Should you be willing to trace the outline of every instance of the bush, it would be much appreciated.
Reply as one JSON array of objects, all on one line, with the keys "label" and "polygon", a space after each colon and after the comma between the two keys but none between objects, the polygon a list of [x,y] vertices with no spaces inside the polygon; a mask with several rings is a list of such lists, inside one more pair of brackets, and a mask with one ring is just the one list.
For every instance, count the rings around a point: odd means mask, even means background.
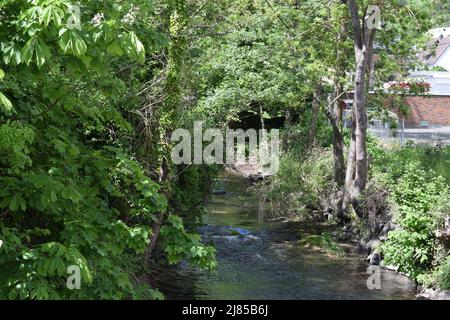
[{"label": "bush", "polygon": [[280,168],[276,176],[271,179],[270,182],[258,187],[258,192],[265,198],[271,201],[275,213],[290,214],[296,214],[308,212],[312,209],[322,210],[325,205],[324,198],[328,198],[333,187],[332,172],[332,159],[330,150],[321,148],[316,148],[300,159],[291,153],[285,154],[280,161]]},{"label": "bush", "polygon": [[430,273],[419,276],[418,281],[423,284],[427,287],[431,288],[432,287],[439,288],[445,290],[450,290],[450,258],[449,256],[445,259]]},{"label": "bush", "polygon": [[418,162],[413,162],[406,165],[405,173],[396,183],[391,186],[391,196],[397,207],[396,221],[400,227],[390,233],[387,241],[383,244],[382,249],[385,264],[398,266],[398,270],[417,280],[432,269],[438,247],[435,232],[442,218],[441,210],[449,194],[448,187],[441,176],[435,176],[435,172],[423,170]]}]

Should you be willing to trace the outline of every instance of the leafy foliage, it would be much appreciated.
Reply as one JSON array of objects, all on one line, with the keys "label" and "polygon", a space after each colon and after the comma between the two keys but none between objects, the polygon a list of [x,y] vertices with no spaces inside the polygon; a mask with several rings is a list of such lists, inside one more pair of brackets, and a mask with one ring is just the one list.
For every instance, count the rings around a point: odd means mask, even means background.
[{"label": "leafy foliage", "polygon": [[[122,3],[106,1],[83,1],[79,18],[68,0],[39,0],[35,1],[3,1],[0,5],[0,151],[0,269],[0,299],[86,299],[161,298],[161,294],[132,277],[129,261],[136,263],[148,247],[157,213],[169,210],[168,201],[144,160],[135,156],[136,150],[131,142],[134,136],[134,122],[129,112],[139,108],[141,101],[132,95],[140,86],[136,73],[150,57],[149,52],[163,49],[165,37],[157,32],[158,22],[153,26],[140,20],[141,16],[156,17],[155,8],[148,2],[126,1]],[[170,238],[183,248],[177,259],[190,256],[194,262],[206,267],[214,266],[213,249],[202,246],[197,235],[184,233]],[[81,290],[69,290],[66,284],[70,265],[79,266],[81,274]],[[124,64],[130,72],[124,75]]]},{"label": "leafy foliage", "polygon": [[400,270],[415,278],[431,269],[436,248],[436,241],[434,233],[437,228],[437,224],[439,220],[433,210],[438,210],[442,208],[442,201],[448,199],[449,191],[442,177],[433,177],[433,173],[427,173],[421,169],[417,163],[412,163],[407,166],[405,174],[399,179],[396,185],[393,189],[392,196],[398,207],[399,217],[398,217],[401,228],[390,233],[388,240],[383,248],[383,252],[385,255],[385,264],[398,265]]},{"label": "leafy foliage", "polygon": [[[449,150],[429,147],[409,147],[398,150],[388,151],[383,150],[371,144],[371,152],[373,164],[372,178],[389,190],[389,197],[396,211],[395,220],[399,227],[390,232],[387,241],[382,245],[381,249],[384,256],[384,264],[397,266],[399,270],[409,275],[422,283],[430,283],[440,277],[445,269],[446,250],[440,245],[435,232],[440,229],[443,221],[448,213],[448,208],[447,204],[450,196],[450,190],[448,184],[448,168],[441,168],[441,163],[435,160],[446,154]],[[437,174],[435,170],[439,170],[439,173],[445,174],[446,178]]]},{"label": "leafy foliage", "polygon": [[199,235],[186,232],[184,228],[182,219],[174,214],[168,217],[168,224],[164,225],[161,233],[166,242],[166,252],[168,255],[168,259],[169,263],[174,264],[179,262],[186,256],[195,264],[208,269],[212,269],[216,267],[216,263],[214,259],[215,249],[211,246],[205,246],[201,244],[201,240]]}]

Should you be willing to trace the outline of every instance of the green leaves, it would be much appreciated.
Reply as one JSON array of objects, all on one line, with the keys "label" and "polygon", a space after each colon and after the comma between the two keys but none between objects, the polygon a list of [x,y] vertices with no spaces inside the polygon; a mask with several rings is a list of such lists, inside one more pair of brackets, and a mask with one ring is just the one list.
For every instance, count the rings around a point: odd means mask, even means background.
[{"label": "green leaves", "polygon": [[5,111],[11,111],[13,107],[11,102],[1,91],[0,93],[0,109],[3,109]]},{"label": "green leaves", "polygon": [[[12,104],[10,100],[1,92],[0,93],[0,107],[6,111],[10,111],[12,108]],[[5,75],[4,71],[0,68],[0,81],[2,81]]]},{"label": "green leaves", "polygon": [[39,14],[39,22],[45,26],[46,27],[51,23],[49,22],[53,21],[57,27],[58,26],[61,25],[62,20],[64,16],[64,10],[52,4],[50,4],[50,5],[42,9],[40,13]]},{"label": "green leaves", "polygon": [[21,63],[21,52],[17,45],[13,44],[6,45],[2,43],[0,46],[0,48],[3,53],[3,61],[6,65],[11,63],[15,65],[17,65]]},{"label": "green leaves", "polygon": [[[145,165],[133,156],[141,153],[129,144],[136,130],[133,113],[142,103],[141,97],[134,95],[150,75],[160,73],[159,66],[137,67],[133,60],[145,63],[146,51],[144,43],[162,44],[167,40],[155,32],[163,20],[158,19],[153,27],[140,21],[125,25],[119,21],[132,3],[126,0],[123,5],[112,5],[106,2],[84,1],[82,9],[82,30],[66,28],[67,18],[74,19],[77,14],[69,9],[67,0],[34,0],[30,1],[3,1],[0,25],[0,81],[0,110],[11,110],[13,101],[16,114],[12,118],[6,111],[0,114],[0,212],[5,213],[0,224],[0,238],[3,242],[0,251],[0,299],[119,299],[135,297],[136,286],[129,274],[138,269],[142,253],[148,248],[157,212],[168,211],[169,203],[159,184],[152,180],[151,168],[156,155],[153,151]],[[175,242],[180,239],[182,253],[206,266],[213,254],[213,249],[202,245],[198,236],[185,232],[183,225],[174,220],[172,230],[181,230],[181,236],[174,235],[175,250],[180,250]],[[78,265],[83,280],[80,290],[68,290],[66,286],[67,266]],[[152,298],[163,298],[158,292],[149,290],[147,285],[145,293]],[[143,18],[153,13],[143,4],[139,4]],[[124,65],[131,65],[125,73],[121,71]],[[101,75],[90,71],[102,68]],[[99,16],[97,23],[88,20]]]},{"label": "green leaves", "polygon": [[12,211],[16,211],[20,208],[23,211],[27,210],[26,209],[26,203],[24,199],[19,194],[15,194],[17,195],[14,195],[9,205],[9,207]]},{"label": "green leaves", "polygon": [[145,61],[145,50],[144,46],[135,33],[135,32],[131,31],[126,34],[122,35],[121,44],[122,47],[126,54],[130,57],[142,63]]},{"label": "green leaves", "polygon": [[61,29],[59,33],[60,39],[59,44],[64,53],[68,54],[72,54],[80,58],[84,57],[87,50],[87,46],[85,42],[76,30],[70,29]]},{"label": "green leaves", "polygon": [[42,39],[37,36],[32,36],[28,41],[23,48],[21,54],[21,58],[28,66],[31,62],[34,55],[35,61],[38,67],[40,67],[46,62],[44,61],[49,60],[51,55],[49,47],[45,43]]},{"label": "green leaves", "polygon": [[117,41],[113,41],[107,48],[107,52],[112,55],[122,56],[124,53],[124,51],[120,45],[121,44]]},{"label": "green leaves", "polygon": [[205,269],[214,269],[217,265],[215,258],[215,249],[211,246],[206,246],[201,243],[201,239],[199,235],[189,233],[185,231],[182,218],[172,214],[168,218],[168,223],[161,228],[161,234],[165,240],[165,250],[167,254],[167,259],[170,264],[175,264],[180,262],[183,258],[187,258],[192,264],[197,265]]},{"label": "green leaves", "polygon": [[[398,266],[398,270],[417,280],[424,279],[432,269],[438,247],[435,232],[441,223],[442,216],[441,212],[445,213],[450,195],[448,186],[443,178],[431,170],[424,170],[424,165],[414,161],[415,153],[424,152],[415,147],[410,150],[403,149],[398,154],[405,153],[409,155],[406,159],[392,157],[378,160],[379,166],[388,171],[389,177],[386,181],[390,188],[391,197],[397,208],[396,220],[401,227],[390,232],[387,240],[381,247],[386,264]],[[391,163],[394,168],[400,172],[390,172],[392,168],[386,167],[386,163]],[[427,165],[438,155],[433,155],[426,161]],[[401,176],[396,177],[397,173]]]}]

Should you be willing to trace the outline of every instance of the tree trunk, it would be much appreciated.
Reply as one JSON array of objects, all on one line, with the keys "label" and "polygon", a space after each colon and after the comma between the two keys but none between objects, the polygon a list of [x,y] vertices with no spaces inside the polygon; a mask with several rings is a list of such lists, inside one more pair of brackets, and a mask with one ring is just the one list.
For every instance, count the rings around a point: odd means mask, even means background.
[{"label": "tree trunk", "polygon": [[351,200],[351,196],[350,192],[354,178],[355,172],[355,163],[356,143],[355,124],[354,126],[355,118],[355,113],[353,109],[352,116],[352,130],[350,139],[350,143],[348,151],[347,168],[346,167],[345,181],[343,191],[342,200],[341,215],[346,211]]},{"label": "tree trunk", "polygon": [[340,115],[341,111],[339,100],[339,97],[342,96],[343,92],[338,92],[343,89],[337,88],[336,92],[338,93],[334,101],[330,101],[330,103],[326,111],[326,115],[329,120],[332,127],[333,133],[333,178],[336,184],[341,188],[344,186],[345,168],[345,164],[343,152],[344,152],[344,141],[340,124],[341,119]]},{"label": "tree trunk", "polygon": [[368,173],[368,161],[366,144],[367,130],[367,117],[365,101],[365,84],[367,53],[362,50],[361,51],[357,50],[357,59],[359,59],[357,66],[355,80],[355,87],[353,109],[354,107],[354,120],[353,124],[355,135],[355,176],[352,187],[351,194],[351,198],[352,204],[355,210],[358,211],[359,203],[359,197],[362,191],[364,191],[366,185]]},{"label": "tree trunk", "polygon": [[315,89],[313,93],[312,109],[312,113],[310,126],[307,141],[307,143],[309,147],[315,144],[316,138],[318,119],[320,108],[321,88],[319,84]]},{"label": "tree trunk", "polygon": [[[170,137],[175,122],[174,115],[181,101],[180,78],[181,67],[186,46],[186,39],[180,35],[181,27],[185,21],[186,17],[184,0],[176,0],[170,6],[168,12],[168,23],[170,34],[172,40],[168,48],[168,58],[165,83],[164,86],[164,101],[160,115],[159,124],[160,142],[159,140],[160,158],[160,164],[159,183],[161,186],[162,194],[167,197],[169,196],[170,181],[169,178],[170,168],[171,142]],[[157,242],[161,228],[164,223],[167,213],[165,210],[156,214],[158,219],[152,227],[152,234],[149,245],[144,254],[145,260],[149,261]]]},{"label": "tree trunk", "polygon": [[402,115],[401,122],[401,145],[402,147],[405,146],[405,117],[406,116]]},{"label": "tree trunk", "polygon": [[[350,145],[345,187],[343,198],[343,209],[346,209],[350,200],[357,214],[361,215],[360,206],[360,197],[366,186],[368,175],[368,160],[366,144],[367,132],[366,92],[366,76],[371,74],[371,66],[367,63],[372,60],[373,45],[375,30],[369,29],[365,23],[365,19],[360,19],[357,5],[355,0],[348,0],[347,4],[352,18],[352,23],[354,38],[354,45],[356,66],[355,79],[353,108],[352,131],[352,137]],[[360,20],[364,23],[361,27]]]},{"label": "tree trunk", "polygon": [[[333,175],[336,185],[345,193],[345,171],[344,146],[344,140],[342,132],[342,110],[340,102],[343,95],[344,95],[343,80],[345,76],[346,69],[345,52],[345,47],[343,44],[343,39],[347,33],[346,23],[342,23],[336,37],[336,68],[334,76],[335,89],[334,87],[335,100],[332,109],[327,112],[328,117],[332,126],[333,132]],[[343,203],[343,196],[337,204],[336,209],[338,218],[342,220],[344,215],[342,203]],[[341,0],[341,4],[345,4],[347,0]]]},{"label": "tree trunk", "polygon": [[293,117],[292,110],[291,108],[287,108],[285,114],[284,129],[285,133],[283,141],[283,149],[286,151],[290,150],[289,149],[291,135],[292,125],[292,121]]},{"label": "tree trunk", "polygon": [[264,114],[264,112],[261,104],[259,104],[260,122],[262,131],[263,130],[265,130]]},{"label": "tree trunk", "polygon": [[[344,140],[340,124],[342,120],[342,112],[340,102],[340,98],[333,104],[333,120],[331,121],[333,129],[333,168],[334,180],[339,187],[344,187],[345,175],[344,149]],[[336,96],[342,95],[343,91],[342,84],[338,83],[336,90]]]}]

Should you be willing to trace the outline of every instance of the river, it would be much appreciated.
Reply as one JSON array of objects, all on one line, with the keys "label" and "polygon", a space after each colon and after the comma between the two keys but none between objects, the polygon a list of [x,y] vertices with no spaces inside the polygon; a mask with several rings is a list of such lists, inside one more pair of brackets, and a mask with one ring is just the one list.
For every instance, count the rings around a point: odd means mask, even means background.
[{"label": "river", "polygon": [[384,270],[380,273],[380,289],[368,289],[367,282],[369,275],[364,257],[349,249],[344,257],[332,257],[316,250],[306,248],[298,242],[305,231],[299,223],[267,222],[267,212],[259,208],[257,199],[247,191],[248,183],[244,178],[226,175],[217,185],[225,193],[212,195],[209,207],[209,213],[205,218],[205,225],[198,229],[205,242],[213,243],[217,251],[218,269],[212,272],[195,269],[184,263],[174,267],[155,268],[152,272],[155,283],[167,299],[219,299],[223,300],[248,299],[414,299],[413,285],[407,278],[390,271]]}]

